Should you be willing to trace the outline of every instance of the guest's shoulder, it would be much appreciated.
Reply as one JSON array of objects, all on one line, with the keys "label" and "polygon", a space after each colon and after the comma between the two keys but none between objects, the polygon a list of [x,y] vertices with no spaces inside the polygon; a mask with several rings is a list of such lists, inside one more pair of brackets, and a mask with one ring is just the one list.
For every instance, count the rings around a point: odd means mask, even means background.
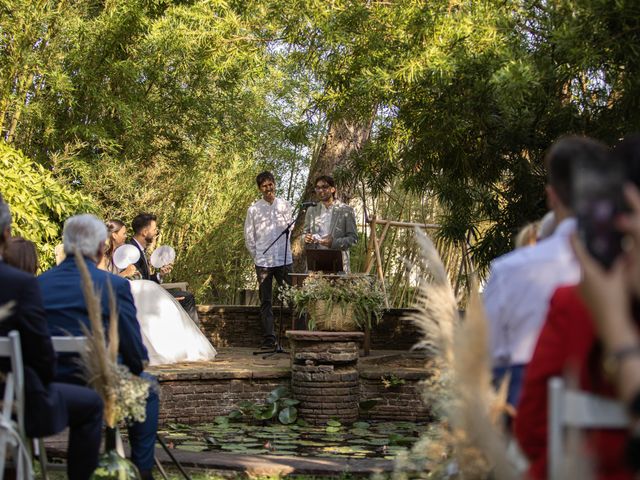
[{"label": "guest's shoulder", "polygon": [[528,256],[526,250],[534,247],[526,247],[518,249],[509,252],[496,258],[491,263],[490,268],[491,274],[501,273],[504,271],[508,271],[520,265],[525,262]]},{"label": "guest's shoulder", "polygon": [[564,285],[557,288],[554,292],[551,299],[551,304],[556,307],[564,307],[568,306],[574,309],[578,309],[582,310],[586,308],[578,289],[577,285]]},{"label": "guest's shoulder", "polygon": [[1,278],[7,282],[16,283],[29,283],[36,282],[34,275],[28,273],[22,270],[16,268],[1,261],[0,262],[0,274]]}]

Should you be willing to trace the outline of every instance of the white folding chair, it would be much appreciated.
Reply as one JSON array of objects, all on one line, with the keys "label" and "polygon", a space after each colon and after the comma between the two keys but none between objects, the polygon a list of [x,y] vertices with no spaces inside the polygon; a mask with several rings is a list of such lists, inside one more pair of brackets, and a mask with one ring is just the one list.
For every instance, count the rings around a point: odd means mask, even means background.
[{"label": "white folding chair", "polygon": [[9,333],[8,337],[0,337],[0,358],[10,358],[11,370],[5,374],[5,386],[0,424],[0,480],[4,477],[7,450],[11,448],[16,468],[16,479],[33,479],[33,473],[29,450],[27,446],[24,423],[25,402],[24,391],[24,370],[19,333],[14,330]]},{"label": "white folding chair", "polygon": [[[84,336],[77,337],[71,336],[55,336],[51,338],[54,350],[58,353],[79,353],[85,349],[87,344],[87,338]],[[44,442],[44,439],[40,438],[35,441],[36,456],[37,454],[41,468],[43,480],[48,480],[48,470],[66,470],[66,463],[49,463]]]},{"label": "white folding chair", "polygon": [[[54,349],[57,353],[82,353],[87,347],[87,337],[83,336],[53,336],[52,341]],[[44,442],[41,440],[39,444],[41,454],[41,465],[44,460],[44,465],[42,466],[43,472],[46,472],[47,467],[57,468],[59,464],[50,464],[47,462],[46,453],[44,446]],[[117,434],[116,443],[116,449],[119,455],[125,457],[124,445],[121,436]],[[168,477],[157,457],[154,458],[155,463],[163,478],[167,479]]]},{"label": "white folding chair", "polygon": [[564,463],[567,457],[566,448],[566,428],[573,428],[588,429],[595,428],[624,429],[629,426],[629,419],[623,406],[619,402],[582,391],[568,389],[563,379],[558,377],[552,377],[548,383],[548,476],[549,480],[560,480],[566,478],[564,470]]}]

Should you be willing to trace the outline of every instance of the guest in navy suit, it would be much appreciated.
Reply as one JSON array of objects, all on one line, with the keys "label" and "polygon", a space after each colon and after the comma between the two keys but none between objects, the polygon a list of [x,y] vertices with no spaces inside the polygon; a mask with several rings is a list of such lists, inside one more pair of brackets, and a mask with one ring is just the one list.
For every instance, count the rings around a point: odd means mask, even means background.
[{"label": "guest in navy suit", "polygon": [[[35,276],[35,261],[31,272],[22,271],[7,264],[0,255],[0,306],[11,301],[15,302],[12,313],[0,323],[0,335],[5,336],[12,330],[17,330],[20,334],[24,365],[25,385],[25,426],[28,437],[44,437],[60,432],[69,425],[70,429],[68,449],[68,477],[73,480],[87,480],[97,465],[100,445],[103,405],[99,395],[91,389],[75,385],[53,382],[55,372],[56,358],[48,331],[39,287]],[[0,195],[0,252],[4,249],[10,237],[11,216],[9,208]],[[8,364],[1,364],[2,370],[8,370]]]},{"label": "guest in navy suit", "polygon": [[[90,324],[81,285],[80,273],[76,265],[74,252],[78,249],[83,255],[96,290],[101,293],[101,304],[103,320],[106,327],[109,319],[109,300],[107,282],[111,284],[118,306],[119,355],[122,363],[128,367],[133,374],[149,379],[155,386],[155,378],[143,371],[148,358],[147,351],[143,344],[129,282],[125,279],[97,268],[97,264],[102,257],[107,236],[107,231],[103,222],[91,215],[86,214],[72,217],[65,222],[63,233],[64,249],[67,257],[61,264],[42,274],[39,278],[50,333],[57,335],[68,333],[75,335],[82,335],[81,323],[90,329]],[[144,422],[134,422],[129,427],[129,437],[132,449],[131,458],[140,471],[143,479],[152,478],[151,473],[154,462],[154,451],[159,409],[159,400],[156,388],[150,388],[146,411],[146,418]],[[82,383],[75,359],[60,356],[56,378],[71,382]]]}]

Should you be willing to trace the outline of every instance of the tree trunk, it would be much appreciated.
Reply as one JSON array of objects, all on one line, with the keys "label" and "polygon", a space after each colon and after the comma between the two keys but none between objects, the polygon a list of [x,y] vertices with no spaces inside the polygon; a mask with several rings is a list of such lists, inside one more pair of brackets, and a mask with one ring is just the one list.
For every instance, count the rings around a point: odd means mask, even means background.
[{"label": "tree trunk", "polygon": [[[328,132],[316,158],[311,164],[307,181],[303,195],[301,200],[306,201],[315,199],[314,180],[321,175],[333,175],[336,169],[346,165],[350,155],[360,150],[368,139],[371,131],[373,116],[369,119],[360,121],[343,118],[335,119],[329,123]],[[306,259],[301,239],[301,235],[304,222],[304,215],[301,215],[293,230],[292,239],[292,251],[294,258],[294,272],[301,272],[305,270]],[[337,196],[345,203],[349,203],[354,193],[354,187],[343,183],[337,185]]]}]

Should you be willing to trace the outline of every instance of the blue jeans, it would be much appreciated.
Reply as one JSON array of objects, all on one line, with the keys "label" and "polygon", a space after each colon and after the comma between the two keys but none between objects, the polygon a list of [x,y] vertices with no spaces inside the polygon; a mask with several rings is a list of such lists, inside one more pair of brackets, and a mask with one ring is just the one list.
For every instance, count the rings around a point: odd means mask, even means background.
[{"label": "blue jeans", "polygon": [[131,447],[131,460],[140,471],[147,471],[152,469],[154,465],[155,444],[158,424],[159,410],[159,398],[157,381],[155,377],[146,372],[142,372],[139,376],[152,383],[147,400],[146,409],[146,418],[144,422],[133,422],[128,427],[129,440]]},{"label": "blue jeans", "polygon": [[495,388],[498,388],[507,372],[511,373],[510,381],[508,386],[507,403],[517,408],[520,396],[525,373],[526,369],[526,365],[522,364],[520,365],[502,366],[493,368],[493,377],[492,382]]}]

